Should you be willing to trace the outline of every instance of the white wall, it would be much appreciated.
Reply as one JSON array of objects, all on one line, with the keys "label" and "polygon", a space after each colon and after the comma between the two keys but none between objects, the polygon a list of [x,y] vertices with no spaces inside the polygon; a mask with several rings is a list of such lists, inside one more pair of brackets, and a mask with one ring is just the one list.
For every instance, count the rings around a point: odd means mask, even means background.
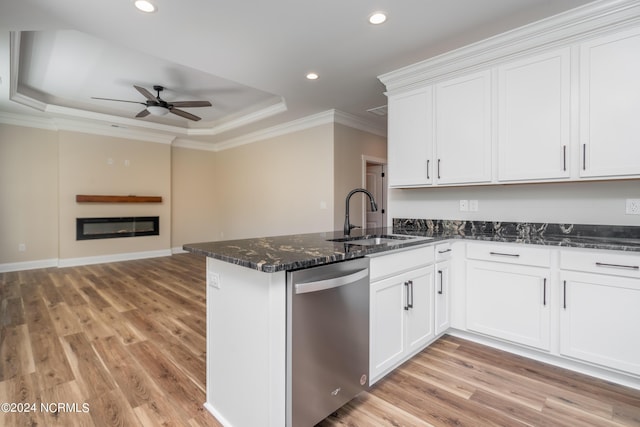
[{"label": "white wall", "polygon": [[[625,215],[625,198],[640,198],[640,181],[635,180],[624,181],[532,184],[445,188],[413,189],[390,189],[389,194],[389,219],[397,218],[451,219],[472,220],[598,224],[625,225],[640,226],[640,216]],[[479,212],[459,212],[459,203],[461,199],[475,199],[479,201]]]}]

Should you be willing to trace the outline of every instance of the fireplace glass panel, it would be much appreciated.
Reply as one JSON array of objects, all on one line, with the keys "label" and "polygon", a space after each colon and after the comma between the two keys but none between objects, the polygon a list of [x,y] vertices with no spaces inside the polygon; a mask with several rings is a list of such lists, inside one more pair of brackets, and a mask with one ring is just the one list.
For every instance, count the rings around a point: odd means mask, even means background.
[{"label": "fireplace glass panel", "polygon": [[100,239],[126,237],[142,236],[159,235],[159,217],[111,217],[109,218],[77,218],[76,221],[77,240]]}]

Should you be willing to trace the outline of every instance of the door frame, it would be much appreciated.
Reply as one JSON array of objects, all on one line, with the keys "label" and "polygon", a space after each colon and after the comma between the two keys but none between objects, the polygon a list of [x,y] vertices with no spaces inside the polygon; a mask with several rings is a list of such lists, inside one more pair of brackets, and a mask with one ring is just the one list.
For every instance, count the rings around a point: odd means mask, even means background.
[{"label": "door frame", "polygon": [[[366,189],[366,183],[367,165],[380,165],[387,166],[387,159],[362,154],[361,159],[361,187]],[[388,212],[387,205],[387,197],[383,197],[382,203],[378,203],[379,209],[384,209],[385,213]],[[361,216],[362,220],[361,224],[366,225],[366,202],[362,208]],[[385,224],[382,225],[387,227],[388,218],[385,218]],[[385,168],[385,179],[387,172]],[[385,187],[387,187],[386,180],[385,182]]]}]

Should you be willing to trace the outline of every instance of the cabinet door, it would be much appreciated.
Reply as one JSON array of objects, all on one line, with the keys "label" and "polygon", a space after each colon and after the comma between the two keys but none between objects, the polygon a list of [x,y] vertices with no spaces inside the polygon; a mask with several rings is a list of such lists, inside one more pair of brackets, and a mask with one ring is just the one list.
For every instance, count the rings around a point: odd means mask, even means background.
[{"label": "cabinet door", "polygon": [[433,265],[432,267],[419,269],[412,273],[405,290],[408,294],[409,308],[405,310],[407,318],[406,329],[407,327],[407,353],[413,353],[421,349],[430,341],[435,337],[434,324],[434,313],[433,304],[434,284]]},{"label": "cabinet door", "polygon": [[589,41],[581,45],[580,54],[580,140],[581,146],[580,175],[586,177],[640,175],[640,145],[637,140],[640,133],[640,77],[640,29],[635,29]]},{"label": "cabinet door", "polygon": [[390,96],[388,102],[388,147],[389,185],[393,187],[416,186],[432,183],[433,127],[433,102],[432,87],[427,87],[416,91]]},{"label": "cabinet door", "polygon": [[495,337],[545,350],[550,349],[549,269],[536,267],[479,261],[467,261],[467,303],[466,312],[468,329]]},{"label": "cabinet door", "polygon": [[484,71],[444,82],[437,85],[436,90],[436,168],[435,172],[437,183],[442,184],[453,184],[483,182],[489,182],[491,178],[491,126],[490,71]]},{"label": "cabinet door", "polygon": [[498,179],[504,181],[569,178],[570,110],[570,49],[566,48],[500,66],[498,70],[498,153],[499,158]]},{"label": "cabinet door", "polygon": [[640,375],[640,280],[613,276],[566,272],[562,276],[562,296],[560,319],[560,350],[561,354],[634,374]]},{"label": "cabinet door", "polygon": [[435,334],[438,335],[447,330],[450,326],[450,310],[451,300],[450,277],[450,261],[436,263],[435,272]]},{"label": "cabinet door", "polygon": [[374,381],[387,370],[395,365],[404,356],[405,338],[404,334],[406,317],[404,308],[406,304],[404,284],[406,278],[396,276],[379,282],[373,283],[371,287],[370,312],[370,381]]}]

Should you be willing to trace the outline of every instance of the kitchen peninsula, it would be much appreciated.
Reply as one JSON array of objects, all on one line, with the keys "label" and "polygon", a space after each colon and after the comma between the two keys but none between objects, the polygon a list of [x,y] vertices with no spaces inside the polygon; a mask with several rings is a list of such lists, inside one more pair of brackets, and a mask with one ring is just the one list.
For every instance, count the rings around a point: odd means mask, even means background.
[{"label": "kitchen peninsula", "polygon": [[[563,249],[609,252],[617,254],[627,253],[636,261],[640,252],[640,227],[576,225],[561,224],[506,223],[395,219],[392,227],[372,230],[353,230],[351,239],[382,235],[416,237],[408,240],[390,239],[385,244],[360,246],[343,242],[343,232],[318,233],[216,242],[185,244],[184,250],[207,257],[207,407],[224,425],[235,426],[270,425],[285,426],[286,408],[286,272],[368,256],[375,257],[447,242],[483,242],[489,244],[544,248],[554,252]],[[637,373],[629,380],[640,388],[640,377]],[[463,280],[453,285],[462,289],[466,286]],[[455,256],[465,257],[464,249]],[[560,304],[554,296],[554,305]]]}]

